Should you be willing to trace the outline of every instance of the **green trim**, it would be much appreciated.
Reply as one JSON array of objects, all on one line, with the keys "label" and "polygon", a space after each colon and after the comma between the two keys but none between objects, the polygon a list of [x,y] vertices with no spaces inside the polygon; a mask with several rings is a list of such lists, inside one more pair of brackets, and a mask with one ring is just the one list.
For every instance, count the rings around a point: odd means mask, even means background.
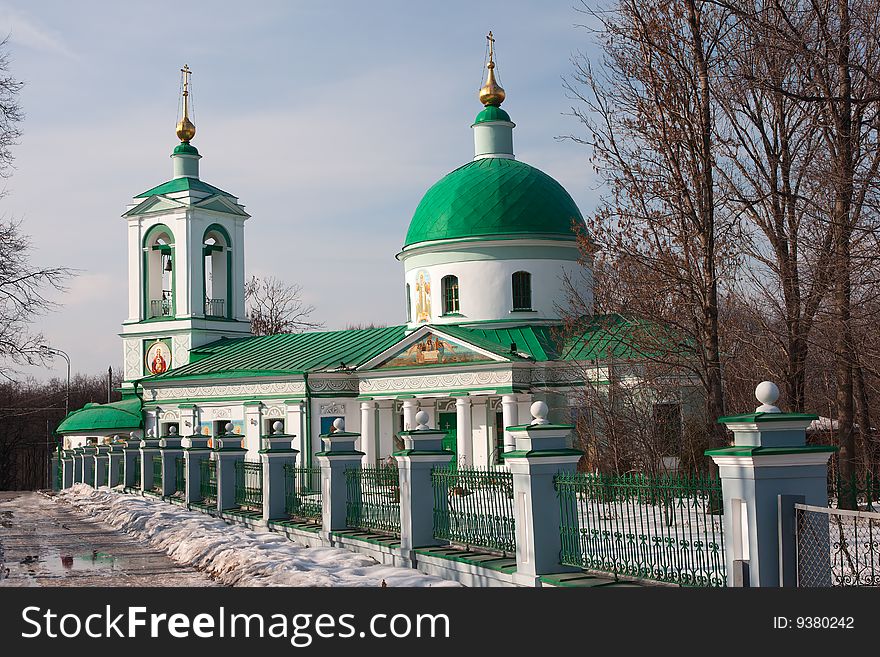
[{"label": "green trim", "polygon": [[585,452],[575,449],[558,449],[554,450],[517,450],[509,452],[504,452],[503,456],[505,460],[511,458],[524,458],[568,456],[581,456]]},{"label": "green trim", "polygon": [[323,434],[319,434],[318,438],[339,437],[343,437],[356,438],[361,436],[360,433],[341,431],[331,433]]},{"label": "green trim", "polygon": [[292,448],[288,448],[284,449],[262,449],[258,450],[258,453],[263,454],[274,454],[295,453],[299,453],[299,450]]},{"label": "green trim", "polygon": [[334,451],[330,452],[326,451],[320,451],[313,454],[316,456],[325,456],[329,457],[338,456],[363,456],[365,452],[361,452],[356,450],[349,451]]},{"label": "green trim", "polygon": [[725,448],[718,448],[706,450],[704,454],[708,456],[765,456],[795,454],[820,453],[831,453],[840,450],[835,446],[830,446],[820,445],[818,446],[788,447],[737,446]]},{"label": "green trim", "polygon": [[430,436],[445,435],[449,432],[438,429],[428,429],[426,430],[409,430],[401,431],[396,435],[403,436]]},{"label": "green trim", "polygon": [[185,191],[200,191],[212,194],[219,194],[233,199],[238,198],[231,194],[206,183],[198,178],[187,176],[182,176],[168,181],[150,189],[134,197],[135,198],[147,198],[153,196],[167,195],[167,194]]},{"label": "green trim", "polygon": [[720,417],[717,422],[722,424],[733,423],[759,423],[789,421],[798,421],[796,420],[812,421],[817,420],[819,416],[814,414],[796,413],[774,413],[757,412],[751,413]]},{"label": "green trim", "polygon": [[573,430],[576,426],[565,424],[547,424],[533,425],[522,425],[510,426],[505,430],[512,432],[522,432],[540,430]]},{"label": "green trim", "polygon": [[392,453],[392,456],[416,456],[420,455],[433,456],[437,456],[448,455],[451,459],[456,454],[452,451],[443,449],[441,450],[428,450],[407,449],[398,451]]},{"label": "green trim", "polygon": [[263,404],[262,403],[262,402],[258,400],[255,400],[251,401],[246,401],[242,403],[242,406],[247,407],[258,407]]}]

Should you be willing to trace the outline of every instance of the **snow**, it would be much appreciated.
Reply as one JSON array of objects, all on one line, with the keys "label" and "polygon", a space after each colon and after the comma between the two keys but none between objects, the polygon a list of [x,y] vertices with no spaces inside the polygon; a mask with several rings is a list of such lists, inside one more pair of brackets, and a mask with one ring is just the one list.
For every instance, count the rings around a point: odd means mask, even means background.
[{"label": "snow", "polygon": [[278,532],[259,532],[152,498],[130,496],[103,488],[96,490],[84,484],[77,484],[58,493],[57,498],[85,514],[163,550],[175,561],[191,565],[229,586],[320,586],[324,587],[355,586],[362,587],[381,586],[383,579],[388,587],[459,586],[454,582],[423,574],[414,569],[380,565],[368,556],[333,547],[310,547],[297,544]]}]

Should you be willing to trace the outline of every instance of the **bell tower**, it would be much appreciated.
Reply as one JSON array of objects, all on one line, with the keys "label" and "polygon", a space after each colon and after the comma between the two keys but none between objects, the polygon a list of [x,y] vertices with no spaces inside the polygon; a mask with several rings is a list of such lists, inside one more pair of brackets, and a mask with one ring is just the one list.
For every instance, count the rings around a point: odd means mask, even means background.
[{"label": "bell tower", "polygon": [[123,323],[121,336],[124,344],[124,389],[132,392],[134,380],[164,372],[187,363],[191,349],[222,338],[250,336],[250,323],[246,315],[244,295],[244,223],[250,217],[237,197],[201,180],[199,172],[200,153],[191,143],[197,130],[192,119],[190,68],[181,68],[181,96],[182,114],[175,130],[180,143],[171,152],[173,178],[136,196],[123,215],[128,225],[128,269],[129,291],[128,317]]}]

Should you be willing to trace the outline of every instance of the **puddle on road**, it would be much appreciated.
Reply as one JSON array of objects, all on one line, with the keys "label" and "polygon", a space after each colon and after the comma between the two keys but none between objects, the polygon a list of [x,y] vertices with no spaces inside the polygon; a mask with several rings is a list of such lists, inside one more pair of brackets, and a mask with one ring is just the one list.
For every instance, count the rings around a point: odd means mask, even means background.
[{"label": "puddle on road", "polygon": [[115,571],[121,569],[121,564],[117,558],[109,554],[100,552],[72,555],[62,554],[55,552],[45,559],[41,559],[39,563],[41,570],[57,575],[64,575],[71,571]]}]

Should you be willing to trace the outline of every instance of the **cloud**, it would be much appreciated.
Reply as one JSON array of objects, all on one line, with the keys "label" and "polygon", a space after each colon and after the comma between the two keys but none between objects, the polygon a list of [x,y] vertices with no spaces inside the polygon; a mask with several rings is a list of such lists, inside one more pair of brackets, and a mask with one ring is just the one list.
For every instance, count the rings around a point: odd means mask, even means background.
[{"label": "cloud", "polygon": [[78,59],[77,55],[68,47],[63,39],[53,30],[42,25],[37,21],[23,12],[5,7],[0,7],[0,35],[9,35],[10,40],[13,44],[36,50],[55,54],[72,59]]}]

